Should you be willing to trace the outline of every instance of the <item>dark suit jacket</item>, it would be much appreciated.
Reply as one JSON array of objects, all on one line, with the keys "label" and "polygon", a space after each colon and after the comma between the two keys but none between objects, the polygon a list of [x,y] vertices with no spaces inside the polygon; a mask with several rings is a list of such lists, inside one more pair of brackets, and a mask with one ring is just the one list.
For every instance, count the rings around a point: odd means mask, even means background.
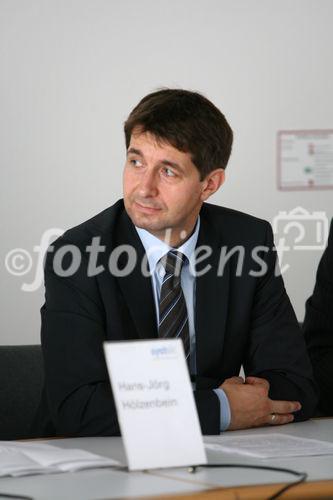
[{"label": "dark suit jacket", "polygon": [[329,415],[333,416],[333,220],[332,220],[329,234],[328,245],[322,257],[318,268],[315,287],[313,294],[308,300],[306,304],[306,313],[303,326],[305,337],[313,367],[314,375],[319,387],[320,396],[319,403],[319,410]]},{"label": "dark suit jacket", "polygon": [[[136,231],[121,201],[84,223],[68,231],[54,243],[54,251],[48,253],[45,266],[46,301],[41,310],[42,322],[42,344],[45,364],[46,398],[57,435],[113,435],[120,432],[102,348],[103,340],[141,339],[158,337],[151,278],[142,276],[140,268],[144,250]],[[212,389],[218,387],[226,378],[237,375],[243,363],[246,374],[264,377],[271,383],[270,396],[275,399],[301,401],[302,409],[297,416],[298,421],[312,416],[316,401],[311,367],[295,316],[285,291],[281,277],[274,275],[276,257],[270,225],[266,222],[235,211],[204,203],[201,212],[201,223],[197,246],[210,245],[213,251],[210,257],[202,263],[202,267],[211,266],[210,271],[196,278],[196,304],[195,327],[196,332],[197,388],[194,393],[203,433],[219,434],[220,407],[218,398]],[[106,249],[96,263],[107,269],[110,252],[121,243],[134,246],[138,253],[138,263],[130,276],[116,277],[106,270],[95,277],[87,277],[87,256],[85,249],[93,237],[100,237],[100,242]],[[74,245],[83,253],[79,270],[72,277],[58,277],[53,269],[54,257],[57,250],[67,244]],[[237,252],[227,261],[222,276],[216,277],[221,248],[225,246],[229,250],[240,244],[245,247],[243,273],[237,277]],[[259,266],[251,256],[251,250],[257,245],[266,245],[270,250],[261,254],[268,269],[263,277],[250,276],[249,271],[257,271]],[[119,261],[119,267],[127,265],[127,257],[123,253]],[[63,268],[71,263],[69,253],[64,259]],[[50,425],[45,432],[52,433]]]}]

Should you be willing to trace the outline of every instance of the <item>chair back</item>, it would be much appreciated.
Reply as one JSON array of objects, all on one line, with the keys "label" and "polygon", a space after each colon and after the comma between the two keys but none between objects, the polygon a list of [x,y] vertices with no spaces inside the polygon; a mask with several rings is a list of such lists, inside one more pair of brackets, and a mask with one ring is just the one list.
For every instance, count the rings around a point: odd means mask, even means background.
[{"label": "chair back", "polygon": [[31,435],[31,426],[40,401],[43,383],[43,365],[42,354],[40,345],[23,345],[19,346],[0,346],[0,439],[4,440],[15,439],[21,439],[35,437]]}]

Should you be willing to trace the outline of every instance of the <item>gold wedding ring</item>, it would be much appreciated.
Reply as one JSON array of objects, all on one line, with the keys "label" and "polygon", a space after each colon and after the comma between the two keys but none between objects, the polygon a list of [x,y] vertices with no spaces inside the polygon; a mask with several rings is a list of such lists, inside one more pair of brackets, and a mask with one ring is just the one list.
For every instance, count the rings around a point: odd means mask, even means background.
[{"label": "gold wedding ring", "polygon": [[271,415],[271,423],[275,423],[274,422],[276,418],[276,414],[274,413],[272,414]]}]

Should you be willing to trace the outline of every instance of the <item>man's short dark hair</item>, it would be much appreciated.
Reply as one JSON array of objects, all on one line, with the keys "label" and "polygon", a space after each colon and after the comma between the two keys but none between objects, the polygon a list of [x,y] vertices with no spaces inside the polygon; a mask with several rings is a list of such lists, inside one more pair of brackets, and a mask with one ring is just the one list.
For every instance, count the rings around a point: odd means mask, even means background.
[{"label": "man's short dark hair", "polygon": [[233,137],[233,132],[222,112],[204,96],[196,92],[179,89],[162,89],[149,94],[143,98],[130,114],[124,125],[126,144],[128,148],[133,130],[138,127],[142,132],[148,132],[152,134],[158,139],[165,141],[181,151],[190,153],[194,164],[199,170],[201,181],[212,171],[217,168],[226,168],[231,152]]}]

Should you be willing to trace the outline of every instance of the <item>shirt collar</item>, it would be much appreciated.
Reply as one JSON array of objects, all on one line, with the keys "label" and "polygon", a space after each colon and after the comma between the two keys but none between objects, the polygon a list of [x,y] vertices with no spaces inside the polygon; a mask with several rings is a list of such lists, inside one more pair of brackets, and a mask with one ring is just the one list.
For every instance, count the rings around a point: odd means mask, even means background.
[{"label": "shirt collar", "polygon": [[[170,246],[156,237],[146,230],[135,226],[137,232],[144,247],[146,252],[151,273],[153,274],[160,259],[174,248]],[[197,220],[194,232],[183,244],[175,249],[176,250],[182,253],[187,257],[193,277],[195,274],[195,269],[191,258],[194,252],[197,243],[200,226],[200,215]]]}]

